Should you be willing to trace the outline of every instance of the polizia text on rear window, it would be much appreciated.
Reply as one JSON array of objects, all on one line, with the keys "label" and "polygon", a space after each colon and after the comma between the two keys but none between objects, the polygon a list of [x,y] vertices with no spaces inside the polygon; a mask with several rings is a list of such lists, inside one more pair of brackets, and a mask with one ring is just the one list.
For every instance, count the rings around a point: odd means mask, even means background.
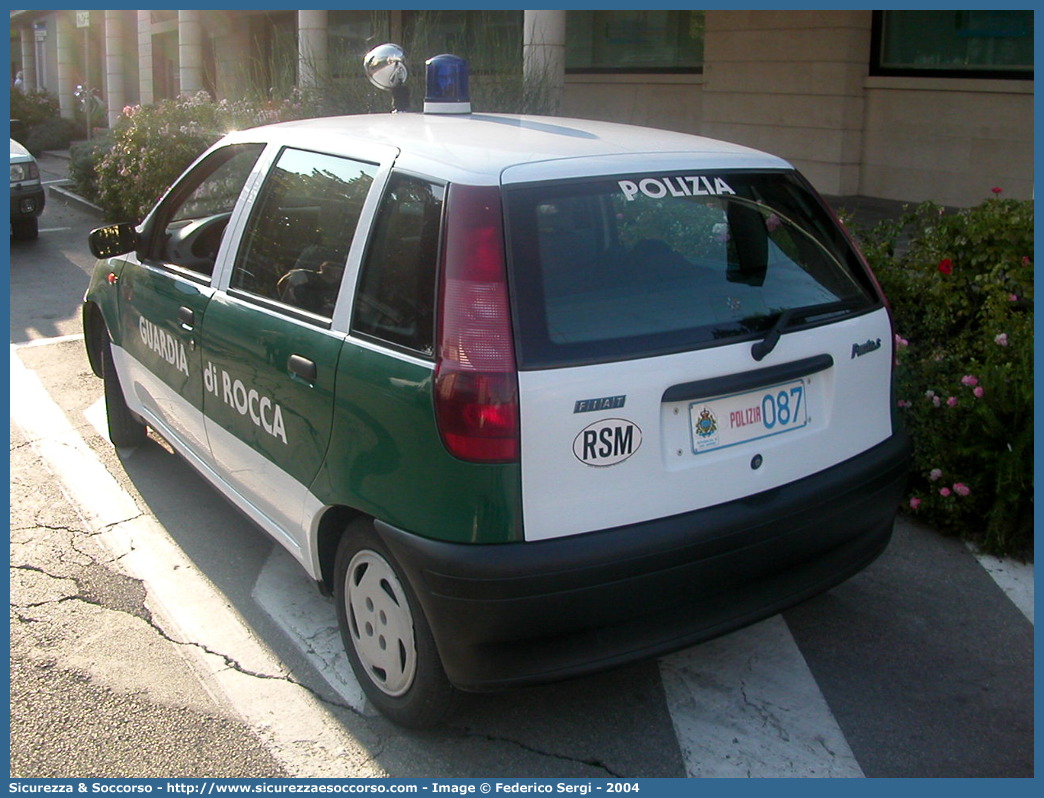
[{"label": "polizia text on rear window", "polygon": [[656,355],[762,336],[786,310],[797,309],[789,325],[821,323],[874,307],[877,301],[869,278],[842,231],[800,179],[789,172],[687,173],[632,175],[514,187],[505,190],[511,277],[521,328],[520,350],[523,369]]}]

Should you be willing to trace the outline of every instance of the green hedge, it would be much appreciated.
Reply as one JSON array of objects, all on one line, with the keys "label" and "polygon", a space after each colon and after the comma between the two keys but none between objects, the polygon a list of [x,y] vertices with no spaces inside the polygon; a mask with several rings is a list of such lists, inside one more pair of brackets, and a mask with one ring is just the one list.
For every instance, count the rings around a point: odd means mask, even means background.
[{"label": "green hedge", "polygon": [[58,98],[44,90],[33,89],[26,92],[12,91],[10,97],[10,118],[21,123],[21,133],[20,140],[33,155],[38,156],[45,150],[67,150],[77,131],[74,122],[60,117]]},{"label": "green hedge", "polygon": [[39,156],[44,150],[68,150],[77,131],[76,126],[72,120],[56,117],[36,124],[29,128],[24,145],[35,156]]},{"label": "green hedge", "polygon": [[12,90],[10,96],[10,118],[20,120],[26,131],[37,125],[49,120],[58,118],[60,114],[58,98],[44,90],[32,89],[25,92]]},{"label": "green hedge", "polygon": [[1033,202],[1002,199],[999,187],[992,197],[973,209],[952,213],[927,202],[898,219],[855,234],[893,307],[897,339],[896,400],[914,441],[914,466],[905,510],[942,530],[972,540],[988,552],[1033,558]]}]

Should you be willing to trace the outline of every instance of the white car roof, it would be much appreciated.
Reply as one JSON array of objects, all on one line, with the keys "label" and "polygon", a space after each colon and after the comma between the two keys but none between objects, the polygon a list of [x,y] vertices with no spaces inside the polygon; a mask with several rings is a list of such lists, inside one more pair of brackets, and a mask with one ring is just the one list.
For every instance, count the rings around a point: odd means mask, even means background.
[{"label": "white car roof", "polygon": [[26,148],[21,144],[13,139],[10,139],[10,155],[12,159],[23,159],[32,160],[33,158]]},{"label": "white car roof", "polygon": [[397,167],[450,181],[483,185],[582,176],[664,171],[675,169],[791,169],[790,164],[780,158],[742,146],[688,134],[620,124],[568,118],[477,113],[459,114],[393,113],[321,118],[280,123],[231,134],[230,140],[275,142],[351,155],[354,144],[381,145],[398,151]]}]

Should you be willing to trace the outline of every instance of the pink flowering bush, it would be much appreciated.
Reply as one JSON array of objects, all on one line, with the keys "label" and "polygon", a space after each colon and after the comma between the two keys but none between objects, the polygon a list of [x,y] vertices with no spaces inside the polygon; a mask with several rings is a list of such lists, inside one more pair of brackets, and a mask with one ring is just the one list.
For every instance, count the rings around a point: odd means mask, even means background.
[{"label": "pink flowering bush", "polygon": [[978,207],[952,214],[928,202],[895,221],[882,223],[870,231],[854,231],[892,305],[898,342],[895,348],[897,415],[905,421],[914,443],[914,461],[905,510],[942,530],[976,540],[986,551],[1031,557],[1033,541],[1033,202],[1003,199],[997,190]]},{"label": "pink flowering bush", "polygon": [[205,91],[146,106],[127,106],[106,139],[81,148],[86,157],[80,158],[74,149],[71,175],[78,190],[88,199],[101,206],[108,221],[140,221],[163,193],[197,157],[228,131],[309,116],[312,108],[308,98],[295,91],[286,99],[262,101],[214,101]]}]

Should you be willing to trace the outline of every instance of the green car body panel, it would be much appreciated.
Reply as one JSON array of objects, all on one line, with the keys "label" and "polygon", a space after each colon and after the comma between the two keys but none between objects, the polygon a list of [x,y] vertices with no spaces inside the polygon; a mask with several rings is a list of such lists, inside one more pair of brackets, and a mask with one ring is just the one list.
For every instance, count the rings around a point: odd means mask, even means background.
[{"label": "green car body panel", "polygon": [[349,506],[420,536],[462,543],[502,543],[522,540],[521,477],[518,464],[470,464],[448,454],[439,436],[432,400],[433,367],[379,352],[347,340],[339,363],[332,439],[326,460],[311,492],[327,504]]},{"label": "green car body panel", "polygon": [[[89,329],[88,313],[99,311],[109,331],[109,338],[118,345],[122,339],[118,322],[119,317],[118,292],[119,279],[126,265],[126,259],[121,257],[97,261],[93,270],[90,282],[85,292],[83,309],[85,330]],[[93,348],[95,343],[88,337],[87,343],[93,366],[96,353]],[[110,282],[110,274],[115,278],[115,282]]]},{"label": "green car body panel", "polygon": [[[207,418],[226,430],[303,485],[310,485],[319,469],[329,441],[337,359],[340,351],[341,337],[313,325],[309,325],[224,294],[216,295],[207,313],[203,355],[206,389],[204,409]],[[316,379],[311,384],[289,370],[290,357],[296,354],[315,363]],[[214,450],[215,457],[220,459],[224,453]]]},{"label": "green car body panel", "polygon": [[[202,380],[199,349],[197,343],[200,326],[213,291],[209,286],[188,279],[169,270],[144,266],[125,267],[117,279],[121,309],[119,345],[147,369],[197,410],[202,412]],[[191,324],[178,319],[182,307],[192,312],[193,320]]]}]

